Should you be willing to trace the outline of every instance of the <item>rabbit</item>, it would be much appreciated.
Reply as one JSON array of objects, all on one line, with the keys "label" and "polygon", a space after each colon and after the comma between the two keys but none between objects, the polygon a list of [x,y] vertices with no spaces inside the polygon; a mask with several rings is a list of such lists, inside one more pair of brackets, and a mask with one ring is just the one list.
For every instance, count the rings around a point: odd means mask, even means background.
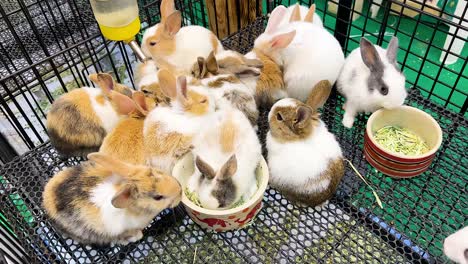
[{"label": "rabbit", "polygon": [[346,99],[343,107],[345,111],[342,122],[345,127],[350,128],[353,126],[355,116],[359,111],[372,112],[382,107],[388,109],[394,108],[402,105],[407,95],[405,87],[405,77],[399,69],[397,65],[398,38],[393,36],[386,50],[373,44],[365,38],[361,38],[360,44],[360,48],[352,51],[347,58],[337,82],[337,87],[340,92]]},{"label": "rabbit", "polygon": [[133,92],[133,100],[116,92],[111,92],[111,97],[119,112],[126,115],[104,139],[99,151],[99,153],[107,155],[111,157],[131,164],[144,165],[146,162],[144,154],[143,130],[144,120],[150,110],[151,111],[157,104],[150,98],[146,98],[142,91]]},{"label": "rabbit", "polygon": [[201,204],[204,208],[213,209],[225,209],[230,207],[241,199],[248,201],[258,188],[257,185],[255,172],[261,157],[261,146],[257,136],[249,121],[239,110],[231,108],[217,111],[211,125],[206,127],[194,138],[193,145],[194,145],[193,152],[195,159],[195,164],[196,170],[189,180],[188,185],[189,190],[194,191],[198,194]]},{"label": "rabbit", "polygon": [[[239,80],[239,76],[259,76],[262,65],[260,60],[250,60],[249,64],[244,62],[238,62],[235,57],[223,57],[226,68],[220,68],[213,51],[207,58],[199,57],[197,61],[192,68],[192,75],[197,79],[191,83],[205,88],[213,95],[217,108],[229,107],[233,107],[243,112],[254,127],[257,123],[257,120],[259,115],[252,90]],[[225,53],[238,53],[231,51],[226,51]],[[225,61],[230,60],[230,62]]]},{"label": "rabbit", "polygon": [[53,225],[64,234],[81,243],[101,245],[114,244],[126,244],[140,240],[143,236],[142,230],[151,223],[154,217],[166,208],[172,208],[178,205],[181,199],[181,187],[176,179],[150,167],[132,165],[98,153],[93,153],[88,155],[89,160],[73,167],[67,168],[59,172],[50,179],[46,185],[43,194],[43,206]]},{"label": "rabbit", "polygon": [[283,67],[284,79],[288,96],[299,100],[305,102],[312,89],[320,80],[329,80],[333,85],[337,79],[342,66],[345,60],[343,52],[339,43],[327,30],[310,23],[299,21],[292,22],[282,28],[277,27],[288,11],[284,6],[278,6],[272,12],[265,31],[255,40],[254,47],[270,55],[279,65]]},{"label": "rabbit", "polygon": [[115,108],[115,106],[109,96],[112,90],[127,96],[132,96],[132,90],[125,86],[114,82],[112,76],[106,73],[99,73],[89,75],[90,80],[99,86],[100,89],[85,87],[73,90],[63,95],[53,103],[50,110],[47,115],[46,127],[52,145],[63,157],[78,156],[85,156],[89,153],[97,151],[102,143],[104,138],[115,126],[123,116]]},{"label": "rabbit", "polygon": [[158,69],[155,62],[152,60],[146,60],[146,61],[138,63],[136,67],[136,72],[135,76],[137,89],[144,93],[146,97],[153,98],[157,105],[161,104],[162,105],[168,105],[171,99],[164,95],[161,90],[159,85],[159,81],[157,77],[157,73]]},{"label": "rabbit", "polygon": [[309,9],[305,6],[303,6],[298,3],[295,3],[297,4],[288,7],[286,15],[283,18],[279,25],[279,27],[285,26],[291,21],[296,21],[300,20],[306,22],[312,23],[322,28],[323,28],[323,23],[319,15],[315,12],[316,10],[316,4],[312,4]]},{"label": "rabbit", "polygon": [[466,226],[452,234],[447,237],[444,241],[443,248],[444,254],[448,257],[453,261],[462,264],[468,264],[468,226]]},{"label": "rabbit", "polygon": [[190,70],[193,63],[199,56],[203,57],[207,57],[211,51],[217,52],[223,50],[222,44],[213,32],[203,27],[194,25],[181,27],[181,23],[182,17],[180,11],[175,10],[174,0],[163,0],[160,7],[161,13],[161,22],[150,28],[145,31],[142,41],[142,50],[146,56],[153,58],[161,68],[165,68],[176,71],[181,74],[190,74]]},{"label": "rabbit", "polygon": [[215,110],[214,100],[210,94],[200,87],[192,86],[188,87],[186,76],[175,77],[168,69],[160,69],[158,73],[161,89],[171,100],[170,106],[159,106],[153,109],[148,115],[144,122],[143,132],[145,155],[147,163],[169,174],[171,173],[176,160],[186,154],[193,148],[192,143],[193,136],[204,126],[209,125],[209,117]]},{"label": "rabbit", "polygon": [[268,119],[270,127],[266,142],[268,153],[268,162],[270,170],[270,186],[278,190],[290,199],[311,206],[317,206],[330,199],[335,192],[344,174],[344,162],[341,148],[334,135],[328,131],[326,126],[320,118],[318,108],[322,107],[329,95],[332,87],[328,79],[318,83],[311,92],[306,105],[297,99],[286,98],[276,102],[269,113]]},{"label": "rabbit", "polygon": [[253,69],[253,71],[244,71],[243,74],[237,74],[240,81],[244,84],[254,93],[255,103],[259,109],[269,109],[273,104],[276,101],[287,96],[283,79],[283,73],[279,65],[275,63],[275,61],[266,54],[261,51],[255,49],[244,55],[237,52],[226,50],[217,54],[216,59],[220,70],[231,72],[242,72],[242,70]]}]

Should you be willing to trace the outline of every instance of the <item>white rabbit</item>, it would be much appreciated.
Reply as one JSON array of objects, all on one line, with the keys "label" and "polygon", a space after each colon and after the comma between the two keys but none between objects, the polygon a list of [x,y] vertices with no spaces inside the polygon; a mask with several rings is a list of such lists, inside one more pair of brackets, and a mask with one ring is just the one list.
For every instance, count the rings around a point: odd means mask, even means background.
[{"label": "white rabbit", "polygon": [[199,194],[199,198],[203,208],[214,209],[228,208],[241,199],[247,202],[257,189],[256,176],[255,172],[261,157],[261,145],[255,132],[244,114],[236,109],[232,108],[221,110],[216,113],[216,118],[212,119],[210,126],[206,126],[194,140],[194,147],[193,151],[195,159],[196,170],[189,181],[188,187]]},{"label": "white rabbit", "polygon": [[468,226],[466,226],[461,229],[450,235],[444,240],[443,250],[445,255],[455,262],[462,264],[468,264]]},{"label": "white rabbit", "polygon": [[299,20],[307,22],[314,23],[313,24],[323,28],[323,23],[319,15],[315,12],[316,10],[316,5],[314,4],[311,5],[310,8],[303,6],[298,3],[295,3],[297,4],[288,7],[287,9],[288,11],[279,25],[279,27],[281,27],[287,25],[291,20],[295,20],[295,21]]},{"label": "white rabbit", "polygon": [[214,100],[209,93],[202,89],[192,86],[188,87],[185,76],[176,77],[166,69],[163,69],[158,72],[158,76],[162,91],[171,99],[170,106],[159,106],[153,109],[145,119],[143,131],[145,156],[148,164],[161,170],[166,173],[171,173],[176,160],[191,150],[193,138],[203,126],[209,125],[208,119],[215,109]]},{"label": "white rabbit", "polygon": [[324,122],[320,120],[318,108],[323,106],[331,91],[331,83],[325,79],[317,85],[312,92],[306,104],[292,98],[283,99],[274,104],[269,114],[269,120],[270,130],[267,135],[268,164],[270,171],[270,186],[278,190],[288,198],[312,206],[321,204],[333,196],[344,174],[343,158],[341,149],[334,135],[328,131]]},{"label": "white rabbit", "polygon": [[150,28],[145,31],[142,42],[142,50],[146,56],[154,59],[159,67],[173,70],[177,70],[181,73],[189,74],[190,69],[194,61],[200,56],[207,57],[211,51],[217,52],[223,49],[221,42],[218,39],[210,30],[200,26],[189,26],[181,27],[182,17],[180,11],[175,10],[174,0],[163,0],[160,7],[161,13],[161,22]]},{"label": "white rabbit", "polygon": [[265,33],[262,34],[255,40],[254,49],[262,50],[276,60],[279,65],[283,66],[284,74],[284,80],[289,97],[295,98],[301,101],[305,101],[315,85],[322,80],[327,80],[333,84],[337,79],[342,66],[344,62],[344,55],[338,41],[326,30],[310,23],[298,21],[290,23],[284,27],[278,28],[278,25],[288,10],[283,6],[278,6],[271,14]]},{"label": "white rabbit", "polygon": [[337,87],[346,99],[344,106],[345,113],[343,119],[343,125],[349,129],[353,126],[355,116],[359,112],[372,112],[382,107],[389,109],[397,107],[403,104],[407,94],[405,87],[405,77],[398,68],[397,63],[398,39],[393,36],[386,50],[373,44],[364,38],[361,37],[360,48],[353,50],[347,58],[337,82]]}]

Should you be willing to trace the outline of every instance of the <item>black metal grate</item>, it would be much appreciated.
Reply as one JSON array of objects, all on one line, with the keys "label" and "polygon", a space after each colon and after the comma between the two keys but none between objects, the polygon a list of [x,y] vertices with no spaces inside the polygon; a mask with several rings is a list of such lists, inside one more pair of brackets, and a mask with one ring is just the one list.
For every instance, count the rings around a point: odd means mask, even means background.
[{"label": "black metal grate", "polygon": [[[192,263],[194,259],[198,263],[289,263],[293,262],[316,263],[419,263],[447,262],[440,249],[445,236],[467,224],[468,199],[464,193],[468,186],[467,171],[468,162],[466,137],[468,137],[467,120],[461,115],[445,109],[423,98],[417,89],[411,89],[408,103],[423,109],[432,115],[441,125],[444,131],[443,146],[429,171],[418,177],[407,180],[394,180],[374,171],[363,159],[361,146],[366,117],[362,114],[353,130],[344,129],[341,124],[342,99],[334,93],[325,106],[322,118],[337,136],[346,156],[370,181],[377,190],[384,204],[383,210],[378,207],[370,191],[349,168],[336,196],[325,206],[316,208],[300,207],[292,204],[273,189],[268,189],[264,197],[264,206],[254,223],[242,230],[224,233],[208,233],[194,224],[181,208],[164,211],[144,232],[145,236],[142,241],[124,247],[98,248],[80,245],[59,235],[50,224],[40,206],[42,189],[47,180],[61,168],[75,164],[80,160],[60,160],[54,149],[46,144],[8,164],[0,170],[2,177],[0,191],[4,214],[11,223],[13,231],[17,234],[32,262],[43,263],[97,263],[105,261],[111,263]],[[263,20],[259,19],[240,34],[233,36],[223,43],[228,47],[243,51],[263,27]],[[263,131],[267,128],[265,111],[259,128]]]},{"label": "black metal grate", "polygon": [[[468,224],[468,198],[466,194],[468,187],[468,126],[466,109],[468,105],[466,85],[468,81],[466,51],[457,57],[463,62],[454,67],[435,61],[432,57],[433,50],[446,51],[436,39],[449,34],[447,25],[455,25],[458,31],[468,29],[462,25],[463,19],[454,23],[444,10],[444,19],[425,12],[417,18],[390,15],[391,4],[410,9],[415,9],[396,0],[385,1],[377,18],[371,19],[367,3],[361,12],[355,11],[353,1],[341,0],[337,17],[327,13],[326,1],[315,1],[326,27],[342,40],[347,53],[356,47],[358,39],[363,35],[378,43],[386,43],[390,34],[396,33],[404,43],[399,61],[408,78],[407,85],[411,87],[408,103],[429,113],[439,122],[444,132],[443,144],[430,169],[420,177],[404,180],[394,180],[375,171],[362,157],[363,131],[367,116],[361,115],[352,130],[344,129],[341,123],[343,98],[333,93],[321,116],[340,141],[345,154],[378,191],[384,205],[383,209],[378,207],[371,192],[348,167],[343,181],[335,197],[324,208],[306,208],[293,205],[273,189],[268,189],[264,197],[264,206],[254,223],[242,230],[224,233],[208,233],[194,224],[181,208],[165,211],[144,231],[145,236],[142,241],[124,247],[98,248],[80,245],[57,234],[47,219],[40,205],[43,186],[52,175],[62,168],[79,163],[79,159],[61,160],[48,143],[43,124],[46,111],[53,99],[70,88],[88,84],[87,74],[96,71],[113,71],[118,79],[132,85],[132,69],[135,59],[124,45],[107,42],[100,35],[87,0],[7,0],[0,3],[0,107],[3,120],[0,129],[5,125],[17,138],[13,145],[18,152],[31,151],[0,168],[0,209],[24,249],[20,253],[30,257],[25,263],[202,263],[289,263],[293,262],[316,263],[439,263],[449,262],[442,254],[442,242],[447,235]],[[251,47],[254,39],[264,28],[266,18],[260,18],[245,29],[222,42],[227,47],[246,53]],[[208,25],[204,1],[176,0],[177,7],[182,10],[185,24]],[[158,22],[160,0],[140,0],[140,16],[145,27]],[[261,1],[267,12],[280,3],[287,5],[296,2],[288,0],[278,1]],[[259,126],[262,139],[268,128],[265,109]],[[351,22],[345,16],[360,13],[363,19]],[[439,94],[440,86],[450,87],[447,94]],[[413,59],[419,60],[421,64],[414,66]],[[5,139],[3,135],[0,139],[0,149]],[[435,30],[424,33],[429,26]],[[455,76],[450,81],[444,75]],[[312,1],[299,1],[307,5]],[[463,100],[452,100],[457,96]],[[404,26],[410,22],[410,29]]]}]

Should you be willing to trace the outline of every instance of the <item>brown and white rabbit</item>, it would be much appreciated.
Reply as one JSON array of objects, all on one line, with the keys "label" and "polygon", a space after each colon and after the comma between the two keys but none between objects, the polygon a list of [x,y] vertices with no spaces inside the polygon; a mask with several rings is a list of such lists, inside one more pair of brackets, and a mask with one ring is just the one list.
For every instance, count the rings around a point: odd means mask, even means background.
[{"label": "brown and white rabbit", "polygon": [[145,97],[141,91],[133,92],[132,99],[115,92],[110,93],[112,100],[116,106],[119,113],[126,115],[105,138],[99,150],[99,153],[105,154],[113,158],[133,164],[145,164],[143,132],[144,120],[150,110],[154,109],[155,103],[153,99]]},{"label": "brown and white rabbit", "polygon": [[73,90],[61,96],[53,103],[51,108],[47,115],[47,129],[52,146],[56,148],[58,152],[64,156],[84,156],[91,152],[94,152],[98,150],[104,138],[115,126],[123,116],[116,109],[110,97],[111,91],[115,91],[127,96],[131,96],[132,90],[124,85],[116,83],[110,74],[103,73],[89,75],[90,80],[99,86],[100,90],[90,87],[85,87]]},{"label": "brown and white rabbit", "polygon": [[[242,74],[237,74],[238,78],[254,93],[256,104],[259,108],[270,108],[273,104],[276,101],[287,96],[283,79],[283,73],[281,67],[267,54],[257,49],[255,49],[245,55],[233,51],[227,50],[222,51],[215,55],[220,70],[232,72],[245,72]],[[246,71],[249,69],[253,69],[255,71]]]},{"label": "brown and white rabbit", "polygon": [[43,194],[43,205],[47,214],[56,228],[68,236],[81,243],[88,244],[126,244],[140,240],[143,236],[142,230],[151,223],[154,217],[166,208],[173,208],[179,204],[181,197],[181,187],[175,178],[164,174],[157,170],[146,166],[138,166],[129,164],[98,153],[93,153],[87,156],[91,160],[73,167],[67,168],[59,172],[50,179],[46,185]]},{"label": "brown and white rabbit", "polygon": [[270,170],[270,186],[277,189],[287,197],[293,200],[312,206],[321,204],[333,196],[344,174],[344,168],[342,151],[334,135],[328,131],[324,122],[320,120],[318,109],[324,104],[331,91],[331,83],[326,80],[321,82],[314,88],[305,104],[296,99],[288,98],[278,101],[272,108],[269,114],[270,130],[267,135],[268,162]]},{"label": "brown and white rabbit", "polygon": [[[239,76],[257,76],[260,74],[261,62],[257,60],[252,60],[251,64],[237,64],[233,62],[228,69],[219,67],[213,52],[212,51],[206,59],[200,56],[192,68],[192,74],[196,79],[190,82],[192,85],[206,88],[207,92],[211,93],[215,100],[215,104],[218,109],[222,109],[226,107],[233,107],[244,113],[254,127],[256,126],[259,113],[255,101],[253,91],[248,88],[244,83],[240,81]],[[256,66],[249,66],[252,64]]]},{"label": "brown and white rabbit", "polygon": [[210,125],[208,121],[210,114],[214,113],[215,109],[215,105],[214,100],[206,90],[199,87],[193,86],[188,87],[185,75],[176,78],[170,71],[163,69],[158,71],[158,76],[162,90],[171,100],[170,106],[163,106],[157,107],[151,111],[145,120],[144,125],[144,138],[145,154],[147,163],[169,174],[171,173],[176,160],[191,150],[193,136],[204,126]]},{"label": "brown and white rabbit", "polygon": [[181,12],[175,9],[174,0],[163,0],[160,7],[161,13],[161,22],[150,28],[145,31],[142,42],[142,49],[146,56],[153,58],[160,67],[180,71],[180,73],[190,74],[190,69],[193,63],[199,57],[207,57],[211,51],[217,52],[223,49],[222,45],[214,33],[203,27],[194,25],[181,27],[182,17]]},{"label": "brown and white rabbit", "polygon": [[157,105],[167,105],[170,103],[170,99],[162,93],[157,76],[158,69],[155,62],[152,60],[147,60],[143,62],[139,62],[136,67],[136,72],[135,77],[138,90],[144,92],[145,96],[153,99]]}]

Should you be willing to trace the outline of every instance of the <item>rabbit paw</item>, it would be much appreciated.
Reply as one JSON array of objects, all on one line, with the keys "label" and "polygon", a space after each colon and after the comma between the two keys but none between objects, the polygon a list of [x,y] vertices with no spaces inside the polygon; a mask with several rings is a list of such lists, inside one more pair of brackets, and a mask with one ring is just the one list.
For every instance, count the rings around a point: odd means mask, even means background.
[{"label": "rabbit paw", "polygon": [[353,127],[354,119],[354,118],[349,117],[345,116],[342,121],[343,125],[347,128],[351,128]]},{"label": "rabbit paw", "polygon": [[127,239],[128,242],[131,243],[141,240],[143,238],[143,234],[141,230],[137,230],[139,231],[135,231],[135,232],[132,236]]}]

